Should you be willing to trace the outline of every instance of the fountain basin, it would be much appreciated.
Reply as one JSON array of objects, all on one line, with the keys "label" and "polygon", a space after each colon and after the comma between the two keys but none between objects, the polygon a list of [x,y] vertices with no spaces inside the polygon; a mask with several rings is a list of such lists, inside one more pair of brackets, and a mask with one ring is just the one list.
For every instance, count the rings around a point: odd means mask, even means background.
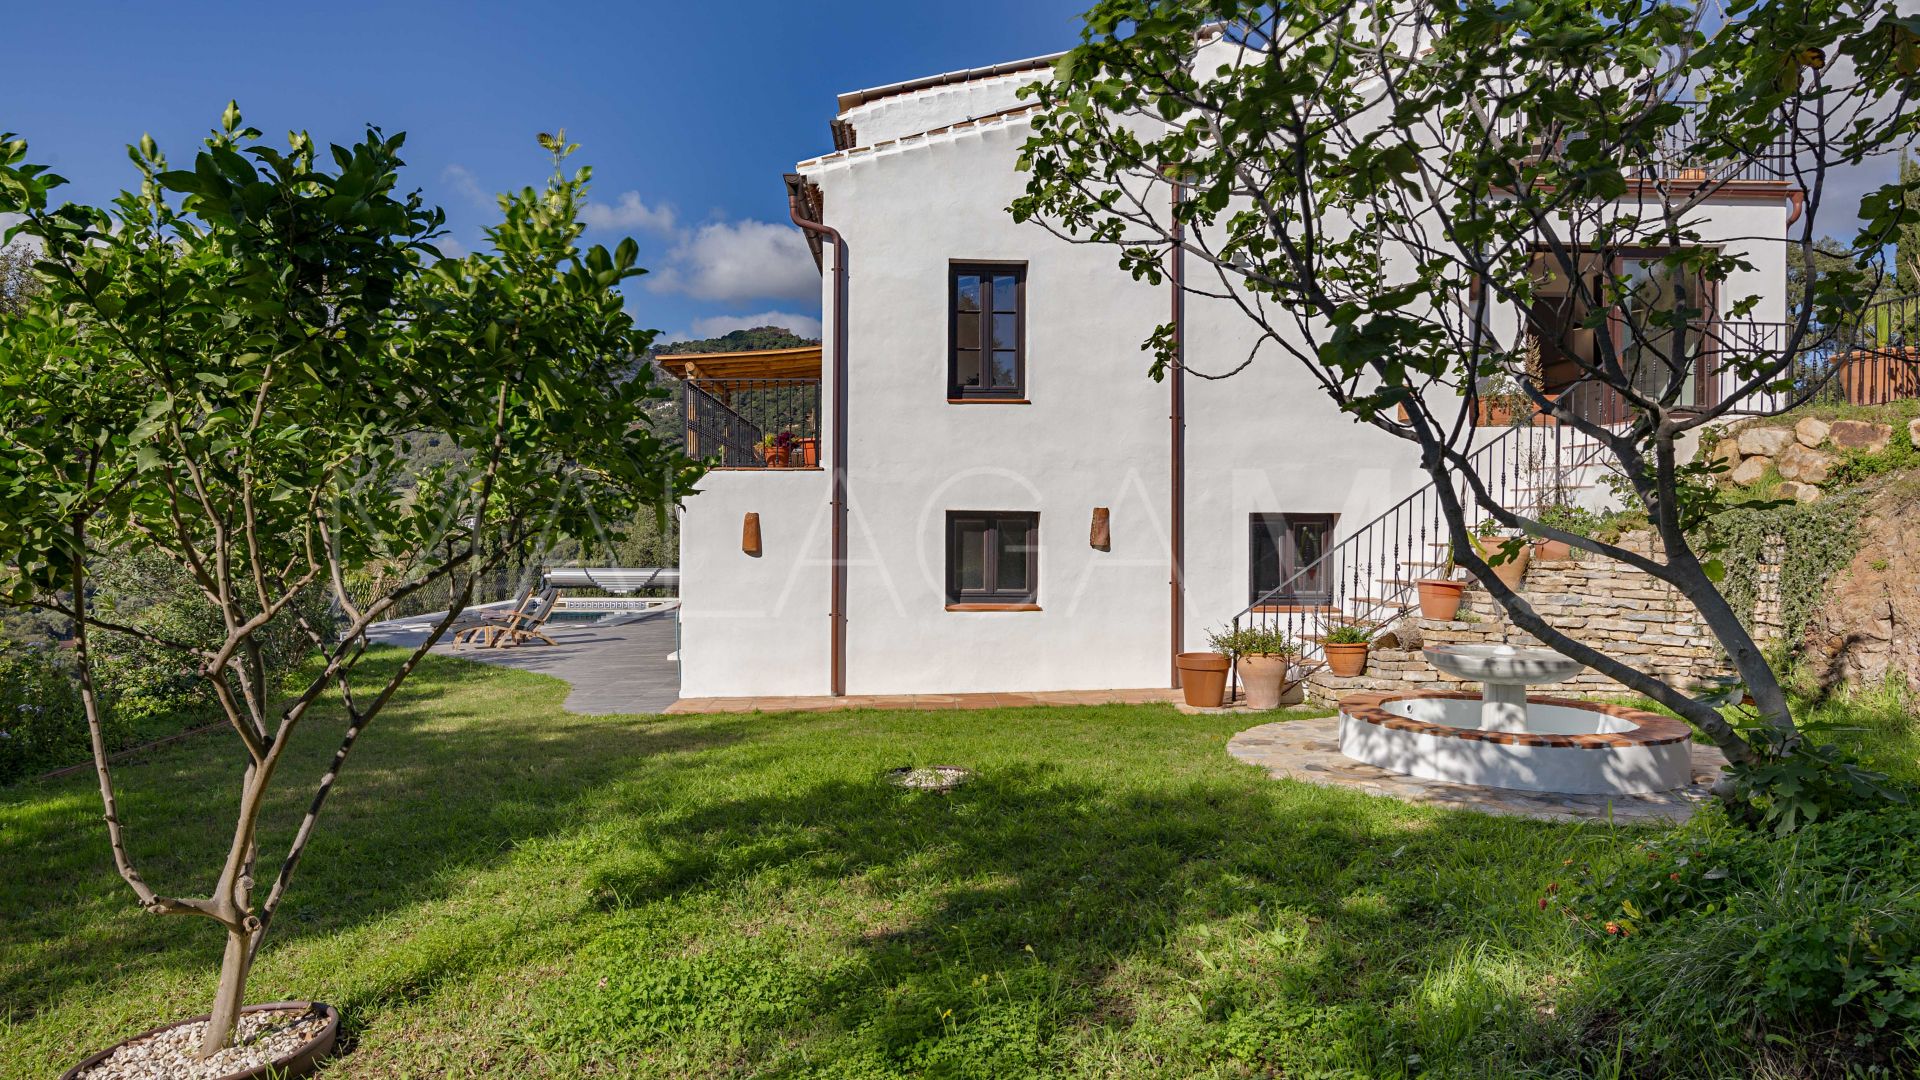
[{"label": "fountain basin", "polygon": [[1654,713],[1608,704],[1553,697],[1525,697],[1526,727],[1521,731],[1484,728],[1481,696],[1469,693],[1425,691],[1408,693],[1351,695],[1340,700],[1340,750],[1349,758],[1393,772],[1451,783],[1570,794],[1645,794],[1686,786],[1691,780],[1690,729],[1682,722]]},{"label": "fountain basin", "polygon": [[1585,665],[1548,648],[1518,648],[1507,645],[1454,645],[1429,646],[1422,651],[1426,659],[1437,668],[1464,680],[1486,683],[1513,684],[1536,684],[1560,682],[1580,672]]},{"label": "fountain basin", "polygon": [[1422,653],[1434,667],[1455,677],[1482,683],[1482,709],[1478,727],[1483,730],[1522,731],[1529,729],[1526,687],[1531,684],[1559,682],[1572,677],[1586,666],[1551,649],[1521,648],[1503,644],[1498,645],[1443,645],[1426,648]]}]

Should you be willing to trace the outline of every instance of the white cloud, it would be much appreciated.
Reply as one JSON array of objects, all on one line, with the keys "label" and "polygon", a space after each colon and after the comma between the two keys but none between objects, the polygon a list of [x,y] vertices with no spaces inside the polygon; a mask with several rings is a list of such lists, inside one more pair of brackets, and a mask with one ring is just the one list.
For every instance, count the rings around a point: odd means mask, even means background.
[{"label": "white cloud", "polygon": [[455,163],[447,166],[441,173],[442,180],[452,186],[455,192],[476,205],[490,209],[496,206],[495,198],[484,189],[473,172],[462,165]]},{"label": "white cloud", "polygon": [[648,278],[649,289],[659,292],[678,292],[703,300],[738,302],[760,299],[819,300],[821,288],[819,274],[801,232],[793,226],[754,220],[715,222],[698,227],[670,252],[668,265]]},{"label": "white cloud", "polygon": [[433,243],[443,257],[450,259],[461,259],[470,253],[470,249],[451,234],[436,238]]},{"label": "white cloud", "polygon": [[679,342],[717,337],[735,330],[767,326],[782,327],[801,337],[815,339],[820,338],[822,323],[818,318],[804,314],[776,311],[767,311],[755,314],[733,315],[720,315],[695,319],[687,330],[671,333],[663,333],[655,340],[662,345]]},{"label": "white cloud", "polygon": [[675,224],[675,215],[671,207],[666,205],[650,206],[644,203],[637,191],[628,191],[621,194],[615,204],[611,205],[589,201],[581,208],[580,217],[588,227],[598,229],[638,229],[663,234],[672,234]]}]

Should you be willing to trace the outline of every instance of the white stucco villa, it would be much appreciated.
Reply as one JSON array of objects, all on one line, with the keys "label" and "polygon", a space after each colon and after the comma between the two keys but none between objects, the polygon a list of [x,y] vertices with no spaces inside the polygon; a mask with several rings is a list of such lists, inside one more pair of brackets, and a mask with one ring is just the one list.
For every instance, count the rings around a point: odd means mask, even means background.
[{"label": "white stucco villa", "polygon": [[[1033,114],[1015,90],[1045,73],[1050,56],[842,94],[831,123],[834,151],[800,163],[786,179],[793,219],[807,231],[823,273],[824,346],[762,354],[668,358],[682,385],[691,449],[723,461],[686,505],[681,533],[682,692],[685,697],[941,693],[1171,687],[1174,657],[1253,604],[1329,605],[1350,615],[1413,576],[1429,534],[1381,532],[1380,519],[1427,485],[1412,446],[1342,415],[1297,365],[1275,358],[1222,381],[1175,374],[1155,383],[1141,346],[1157,323],[1176,321],[1186,364],[1200,373],[1225,371],[1247,355],[1252,333],[1239,311],[1133,281],[1105,247],[1068,245],[1006,213],[1025,185],[1015,163]],[[1761,178],[1729,184],[1704,209],[1703,228],[1732,246],[1784,235],[1797,204],[1786,181]],[[1787,269],[1777,241],[1734,286],[1763,298],[1755,323],[1784,319]],[[1302,574],[1324,551],[1380,532],[1374,569]],[[1579,485],[1578,464],[1561,461],[1555,482]],[[1580,330],[1550,348],[1580,349]]]}]

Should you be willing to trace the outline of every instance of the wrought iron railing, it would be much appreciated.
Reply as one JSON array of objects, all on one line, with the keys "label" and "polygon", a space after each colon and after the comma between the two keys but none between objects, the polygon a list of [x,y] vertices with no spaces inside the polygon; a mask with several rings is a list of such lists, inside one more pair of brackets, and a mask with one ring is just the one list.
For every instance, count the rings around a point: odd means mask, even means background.
[{"label": "wrought iron railing", "polygon": [[[1415,607],[1419,580],[1449,576],[1453,560],[1438,487],[1431,481],[1330,547],[1316,560],[1257,598],[1231,620],[1234,630],[1250,627],[1284,633],[1300,646],[1302,663],[1315,667],[1324,657],[1321,638],[1335,625],[1383,626]],[[1572,427],[1553,424],[1481,428],[1491,439],[1468,455],[1474,470],[1498,504],[1535,516],[1550,506],[1574,504],[1580,490],[1593,485],[1605,449],[1602,444]],[[1454,494],[1464,508],[1470,529],[1487,519],[1463,481],[1454,482]],[[1293,598],[1303,582],[1313,582],[1317,595],[1306,603]],[[1579,412],[1578,400],[1564,406]]]},{"label": "wrought iron railing", "polygon": [[[1680,120],[1656,133],[1639,160],[1625,162],[1627,175],[1668,182],[1701,181],[1784,181],[1794,177],[1795,152],[1789,132],[1783,129],[1762,145],[1751,147],[1733,156],[1710,161],[1701,150],[1698,129],[1699,104],[1681,100]],[[1545,159],[1562,155],[1569,143],[1584,136],[1573,131],[1544,131],[1526,139],[1526,120],[1521,117],[1507,116],[1494,121],[1494,137],[1500,141],[1524,138],[1526,155]]]},{"label": "wrought iron railing", "polygon": [[[1420,579],[1451,575],[1453,560],[1438,487],[1430,482],[1352,532],[1234,616],[1232,626],[1283,631],[1300,645],[1303,662],[1313,667],[1324,657],[1320,639],[1331,626],[1346,624],[1378,627],[1414,608]],[[1871,405],[1920,396],[1920,297],[1901,297],[1869,305],[1849,328],[1815,328],[1802,336],[1782,386],[1747,395],[1729,410],[1732,414],[1777,412],[1808,398]],[[1519,423],[1500,430],[1468,457],[1495,503],[1533,517],[1553,506],[1575,504],[1580,491],[1598,484],[1612,459],[1601,442],[1566,424]],[[1721,395],[1737,389],[1735,372],[1722,368],[1737,355],[1779,354],[1791,342],[1789,324],[1729,320],[1714,323],[1705,335],[1700,360],[1699,404],[1719,404]],[[1554,410],[1604,427],[1624,422],[1631,414],[1624,399],[1607,387],[1588,381],[1557,397]],[[1489,518],[1461,479],[1452,485],[1470,531]],[[1297,601],[1304,582],[1313,584],[1312,597]]]},{"label": "wrought iron railing", "polygon": [[820,466],[820,382],[815,379],[726,380],[689,378],[682,382],[682,407],[687,453],[725,468],[812,468]]},{"label": "wrought iron railing", "polygon": [[[1920,397],[1920,295],[1892,297],[1866,306],[1843,325],[1834,327],[1812,326],[1795,345],[1790,366],[1774,386],[1753,393],[1734,403],[1730,411],[1737,415],[1769,415],[1803,403],[1881,405]],[[1788,348],[1792,327],[1785,323],[1731,323],[1716,330],[1723,349],[1766,357]],[[1738,373],[1718,367],[1713,371],[1723,393],[1732,393]]]},{"label": "wrought iron railing", "polygon": [[1887,298],[1864,307],[1859,319],[1825,343],[1834,374],[1825,389],[1832,400],[1857,405],[1876,405],[1920,397],[1920,294]]}]

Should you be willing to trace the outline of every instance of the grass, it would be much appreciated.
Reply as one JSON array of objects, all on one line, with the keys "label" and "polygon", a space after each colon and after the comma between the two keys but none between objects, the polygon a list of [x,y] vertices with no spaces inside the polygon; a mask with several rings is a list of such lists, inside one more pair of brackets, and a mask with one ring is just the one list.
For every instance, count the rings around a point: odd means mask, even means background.
[{"label": "grass", "polygon": [[1903,430],[1907,422],[1920,415],[1920,401],[1910,399],[1875,405],[1863,405],[1815,402],[1802,405],[1775,418],[1761,421],[1762,426],[1791,426],[1800,420],[1811,417],[1831,423],[1837,420],[1856,420],[1892,424],[1896,437],[1904,434]]},{"label": "grass", "polygon": [[[1187,716],[1165,706],[639,718],[567,715],[560,682],[528,674],[433,658],[361,742],[254,975],[250,999],[319,998],[344,1009],[347,1048],[325,1077],[526,1076],[1606,1076],[1617,1051],[1579,1004],[1594,954],[1568,923],[1536,902],[1569,860],[1606,859],[1629,848],[1634,832],[1442,811],[1268,778],[1224,754],[1234,716]],[[134,1031],[206,1008],[219,942],[206,923],[141,915],[111,869],[90,776],[0,790],[0,1078],[45,1076]],[[218,862],[237,776],[229,743],[216,734],[166,748],[117,771],[131,847],[147,878],[163,891],[192,892]],[[889,767],[949,763],[975,768],[975,780],[947,795],[907,792],[879,781]],[[318,776],[336,725],[323,720],[290,749],[289,781]],[[306,793],[288,785],[269,810],[268,850],[285,844]]]}]

